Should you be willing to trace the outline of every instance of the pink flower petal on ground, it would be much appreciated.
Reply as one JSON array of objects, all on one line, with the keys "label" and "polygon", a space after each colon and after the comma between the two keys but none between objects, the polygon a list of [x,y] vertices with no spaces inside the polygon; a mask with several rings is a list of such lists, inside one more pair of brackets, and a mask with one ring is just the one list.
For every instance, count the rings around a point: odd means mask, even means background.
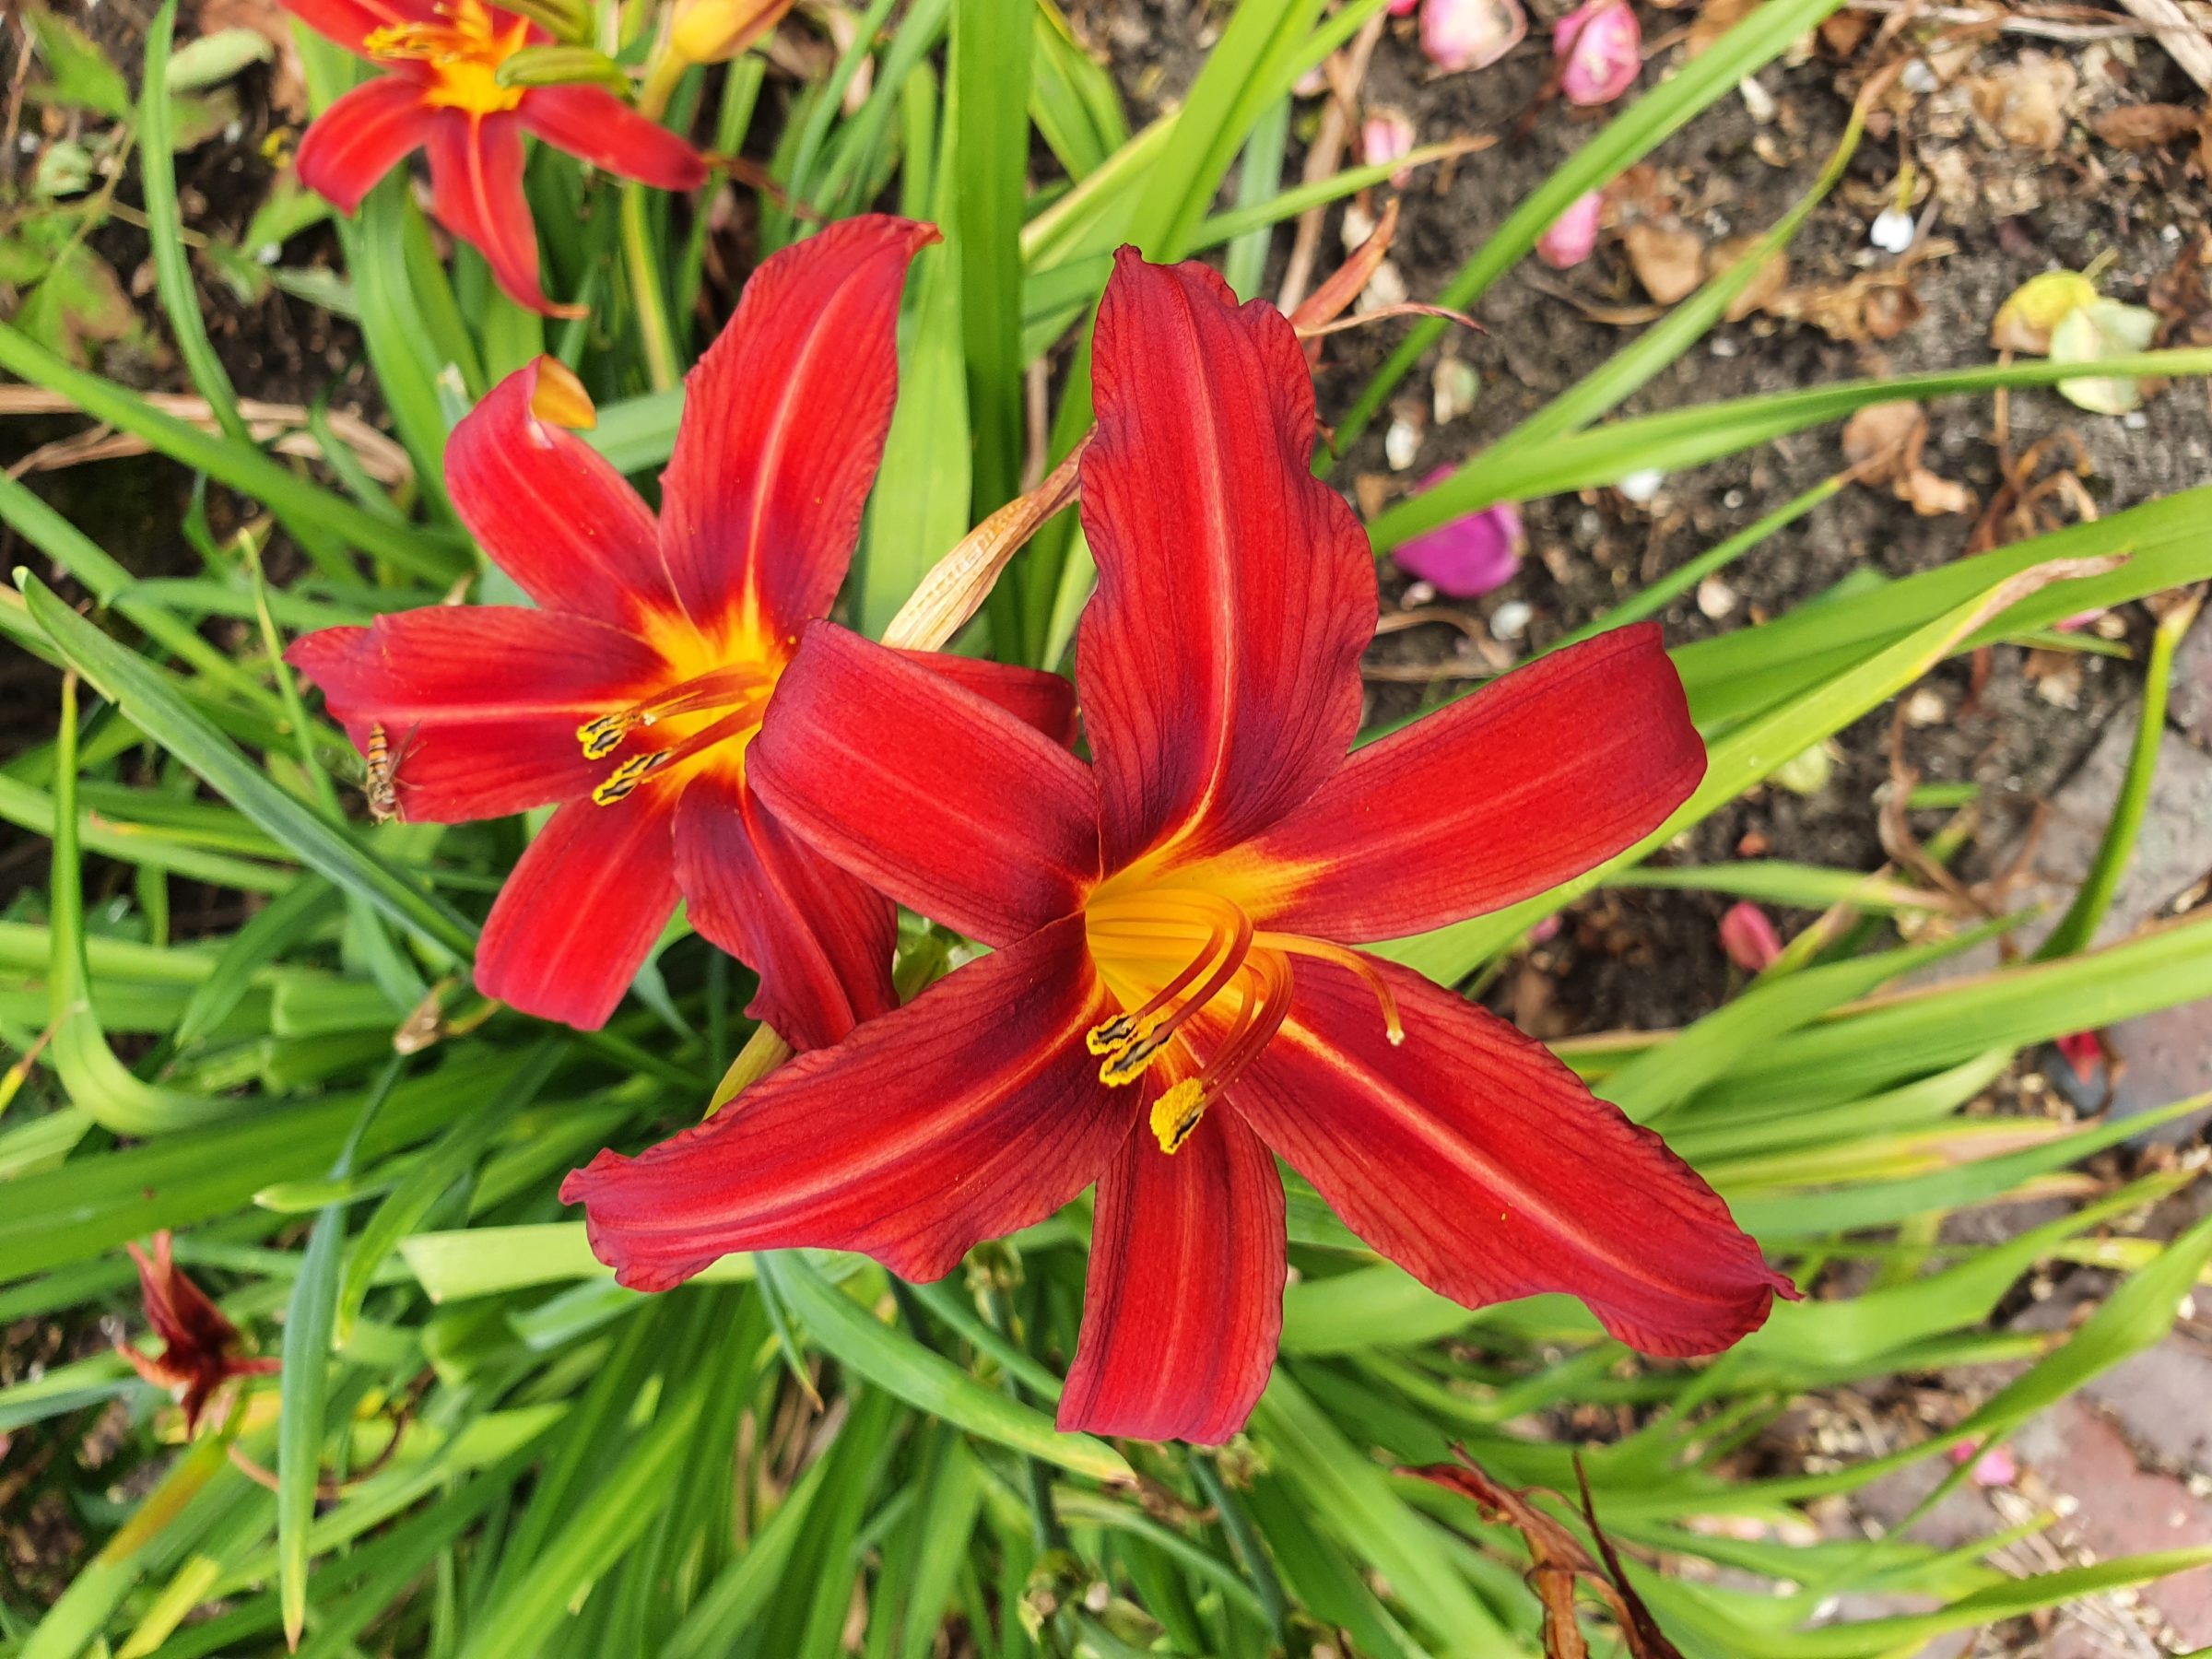
[{"label": "pink flower petal on ground", "polygon": [[1560,67],[1560,89],[1569,101],[1579,106],[1599,106],[1620,97],[1636,79],[1641,68],[1641,26],[1628,0],[1588,0],[1554,26],[1554,50]]},{"label": "pink flower petal on ground", "polygon": [[1773,923],[1762,909],[1747,901],[1738,901],[1724,913],[1719,925],[1719,940],[1730,961],[1747,972],[1757,973],[1768,967],[1781,955],[1783,945]]},{"label": "pink flower petal on ground", "polygon": [[1999,1444],[1984,1453],[1980,1450],[1981,1441],[1961,1441],[1950,1448],[1947,1455],[1954,1465],[1965,1464],[1971,1460],[1974,1463],[1970,1477],[1975,1485],[1986,1488],[2012,1486],[2019,1474],[2017,1462],[2008,1445]]},{"label": "pink flower petal on ground", "polygon": [[[1447,596],[1463,599],[1476,598],[1502,585],[1515,575],[1524,544],[1522,520],[1516,504],[1500,501],[1413,538],[1393,551],[1394,561],[1411,577],[1428,582]],[[1426,489],[1450,474],[1449,467],[1438,469],[1421,481]]]},{"label": "pink flower petal on ground", "polygon": [[[1395,109],[1379,108],[1366,117],[1361,129],[1361,159],[1366,165],[1374,166],[1394,162],[1405,157],[1414,147],[1417,133],[1410,118]],[[1411,170],[1398,170],[1389,176],[1394,187],[1402,188],[1411,176]]]},{"label": "pink flower petal on ground", "polygon": [[1389,0],[1387,10],[1390,17],[1398,18],[1411,15],[1418,5],[1418,0]]},{"label": "pink flower petal on ground", "polygon": [[1423,0],[1420,27],[1422,51],[1442,72],[1451,73],[1484,68],[1500,60],[1527,35],[1527,18],[1519,0]]},{"label": "pink flower petal on ground", "polygon": [[1593,253],[1598,232],[1603,194],[1591,190],[1565,209],[1538,239],[1535,251],[1542,261],[1552,268],[1565,270],[1582,263]]}]

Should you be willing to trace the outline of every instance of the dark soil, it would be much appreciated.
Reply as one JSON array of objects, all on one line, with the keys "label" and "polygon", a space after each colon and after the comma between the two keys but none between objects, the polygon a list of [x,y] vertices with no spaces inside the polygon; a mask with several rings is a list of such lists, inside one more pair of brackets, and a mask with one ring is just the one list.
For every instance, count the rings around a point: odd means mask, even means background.
[{"label": "dark soil", "polygon": [[[1869,245],[1869,222],[1893,197],[1900,151],[1934,183],[1910,266],[1919,318],[1887,340],[1841,341],[1806,324],[1759,314],[1721,326],[1624,405],[1629,415],[1832,382],[1990,361],[1989,325],[2006,296],[2034,274],[2112,260],[2100,283],[2108,297],[2142,304],[2154,281],[2195,256],[2208,199],[2185,147],[2133,154],[2100,142],[2084,124],[2121,103],[2201,103],[2201,95],[2147,40],[2097,45],[2004,37],[1982,47],[1965,73],[1992,75],[2035,51],[2071,59],[2081,80],[2065,142],[2051,155],[2014,147],[1970,115],[1961,85],[1886,101],[1840,189],[1815,211],[1790,252],[1793,287],[1833,287],[1899,264]],[[1515,581],[1465,607],[1465,622],[1415,625],[1378,641],[1370,714],[1400,716],[1573,629],[1844,466],[1838,429],[1827,427],[1666,480],[1660,496],[1641,506],[1608,489],[1525,506],[1530,555]],[[1437,78],[1409,18],[1392,23],[1373,53],[1360,104],[1405,112],[1422,142],[1495,135],[1495,147],[1415,177],[1392,256],[1413,298],[1437,295],[1496,226],[1610,114],[1541,101],[1557,0],[1535,0],[1527,41],[1490,69]],[[1431,471],[1474,454],[1623,347],[1638,329],[1585,313],[1653,313],[1617,237],[1608,232],[1593,259],[1565,274],[1525,260],[1474,307],[1488,334],[1452,345],[1483,377],[1476,407],[1426,435],[1403,470],[1386,465],[1381,418],[1341,461],[1336,482],[1394,500]],[[1900,761],[1926,779],[1983,784],[1983,849],[2003,846],[2136,695],[2136,665],[2091,655],[2040,690],[2022,650],[1996,649],[1977,693],[1963,662],[1931,677],[1943,717],[1902,729]],[[1724,98],[1652,155],[1649,183],[1708,244],[1764,231],[1809,189],[1843,131],[1852,96],[1878,58],[1871,35],[1845,57],[1823,45],[1789,54],[1756,77],[1774,109],[1761,124],[1740,95]],[[1547,992],[1501,983],[1502,1001],[1541,1032],[1680,1024],[1712,1009],[1734,988],[1714,932],[1724,901],[1694,893],[1649,891],[1595,895],[1542,952]],[[1784,612],[1862,567],[1901,577],[1967,554],[1976,512],[1921,518],[1887,488],[1854,485],[1735,563],[1724,577],[1735,605],[1716,620],[1686,596],[1662,617],[1670,641],[1688,641]],[[1749,853],[1869,870],[1882,862],[1875,793],[1890,776],[1887,709],[1840,735],[1831,779],[1809,800],[1771,786],[1720,813],[1690,836],[1683,859],[1708,863]],[[2103,514],[2212,479],[2212,405],[2203,385],[2178,384],[2127,418],[2088,414],[2044,390],[2008,399],[2012,453],[2062,432],[2080,439],[2094,508]],[[1172,4],[1091,8],[1092,39],[1111,48],[1144,117],[1182,93],[1216,24],[1195,9]],[[1989,502],[2002,479],[1994,399],[1954,397],[1932,405],[1927,464]],[[1406,325],[1385,324],[1328,340],[1318,382],[1323,420],[1349,406]],[[1681,53],[1651,48],[1694,22],[1695,11],[1644,9],[1647,90]],[[1499,641],[1489,624],[1506,605],[1531,607],[1525,633]],[[1397,392],[1426,419],[1432,357]],[[1408,582],[1384,561],[1385,610],[1406,606]],[[1324,272],[1344,249],[1335,213],[1324,238]],[[2130,606],[2126,629],[2139,643],[2147,622]],[[1429,687],[1403,681],[1426,666],[1441,676]],[[1941,817],[1915,815],[1924,837]]]}]

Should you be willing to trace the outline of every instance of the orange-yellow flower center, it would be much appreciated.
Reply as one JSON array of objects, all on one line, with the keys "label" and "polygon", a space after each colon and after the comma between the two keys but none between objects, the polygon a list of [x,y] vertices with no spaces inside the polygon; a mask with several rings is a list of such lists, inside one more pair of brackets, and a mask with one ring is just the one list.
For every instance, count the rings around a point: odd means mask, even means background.
[{"label": "orange-yellow flower center", "polygon": [[[1112,1087],[1134,1083],[1164,1053],[1180,1045],[1176,1069],[1183,1074],[1159,1096],[1149,1124],[1163,1151],[1172,1153],[1187,1140],[1208,1107],[1265,1049],[1288,1015],[1293,957],[1328,960],[1359,975],[1377,997],[1392,1043],[1404,1040],[1394,997],[1373,966],[1356,952],[1325,941],[1257,928],[1244,907],[1222,891],[1167,874],[1147,879],[1131,870],[1100,884],[1085,908],[1088,944],[1100,977],[1124,1010],[1087,1033],[1088,1050],[1100,1058],[1100,1077]],[[1191,1044],[1202,1033],[1208,1050],[1202,1061]]]},{"label": "orange-yellow flower center", "polygon": [[438,8],[443,20],[389,26],[373,30],[364,40],[364,50],[372,60],[390,63],[420,62],[432,72],[424,94],[427,103],[484,115],[509,111],[520,105],[524,88],[501,86],[496,76],[500,64],[526,42],[528,23],[521,18],[506,29],[495,29],[488,11],[477,0],[453,0]]},{"label": "orange-yellow flower center", "polygon": [[748,635],[720,650],[711,650],[686,624],[674,651],[664,651],[670,662],[670,678],[646,697],[579,725],[576,736],[587,759],[607,759],[634,734],[644,733],[661,747],[636,749],[617,763],[592,794],[598,805],[615,806],[647,782],[672,778],[708,758],[742,769],[744,751],[758,731],[785,657]]}]

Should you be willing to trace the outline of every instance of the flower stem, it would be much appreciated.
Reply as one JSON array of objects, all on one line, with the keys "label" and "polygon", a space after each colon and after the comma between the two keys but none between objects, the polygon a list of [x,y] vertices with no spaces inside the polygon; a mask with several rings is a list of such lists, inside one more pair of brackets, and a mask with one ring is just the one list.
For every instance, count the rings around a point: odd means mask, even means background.
[{"label": "flower stem", "polygon": [[674,388],[680,377],[658,263],[646,225],[646,187],[631,182],[623,185],[620,205],[621,237],[650,384],[655,392]]}]

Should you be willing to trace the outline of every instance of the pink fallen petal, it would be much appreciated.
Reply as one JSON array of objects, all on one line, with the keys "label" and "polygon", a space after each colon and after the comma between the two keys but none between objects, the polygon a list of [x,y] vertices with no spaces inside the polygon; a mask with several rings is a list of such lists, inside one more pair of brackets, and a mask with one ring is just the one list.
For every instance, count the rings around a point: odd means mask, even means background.
[{"label": "pink fallen petal", "polygon": [[[1394,548],[1393,558],[1402,571],[1452,598],[1467,599],[1480,596],[1505,583],[1516,573],[1524,544],[1523,523],[1517,507],[1512,502],[1500,502],[1449,522]],[[1441,467],[1422,480],[1422,488],[1431,488],[1452,471]]]},{"label": "pink fallen petal", "polygon": [[1537,240],[1535,252],[1542,261],[1555,269],[1570,269],[1590,256],[1595,245],[1602,206],[1602,194],[1593,190],[1579,198],[1560,214]]},{"label": "pink fallen petal", "polygon": [[1390,17],[1398,18],[1411,15],[1418,5],[1418,0],[1389,0],[1387,10]]},{"label": "pink fallen petal", "polygon": [[2101,607],[2073,614],[2060,619],[2053,625],[2056,630],[2062,632],[2077,631],[2091,624],[2105,614],[2105,609]]},{"label": "pink fallen petal", "polygon": [[[1369,114],[1361,127],[1361,159],[1367,166],[1383,165],[1402,159],[1414,147],[1417,133],[1410,118],[1395,109],[1381,108]],[[1396,170],[1389,176],[1392,186],[1403,189],[1411,175],[1410,170]]]},{"label": "pink fallen petal", "polygon": [[1971,1440],[1959,1441],[1948,1450],[1947,1456],[1955,1465],[1973,1460],[1974,1465],[1969,1477],[1974,1484],[1984,1488],[2007,1487],[2015,1483],[2018,1475],[2018,1464],[2009,1447],[2001,1443],[1985,1452],[1981,1451],[1981,1443]]},{"label": "pink fallen petal", "polygon": [[1599,106],[1620,97],[1637,78],[1641,67],[1641,28],[1629,0],[1586,0],[1554,27],[1554,52],[1559,65],[1561,93],[1577,106]]},{"label": "pink fallen petal", "polygon": [[1748,901],[1737,901],[1724,913],[1719,925],[1720,943],[1730,961],[1747,972],[1760,972],[1779,958],[1783,947],[1774,924],[1763,910]]},{"label": "pink fallen petal", "polygon": [[1484,68],[1500,60],[1527,35],[1527,17],[1519,0],[1424,0],[1421,16],[1421,49],[1441,70],[1451,73]]}]

